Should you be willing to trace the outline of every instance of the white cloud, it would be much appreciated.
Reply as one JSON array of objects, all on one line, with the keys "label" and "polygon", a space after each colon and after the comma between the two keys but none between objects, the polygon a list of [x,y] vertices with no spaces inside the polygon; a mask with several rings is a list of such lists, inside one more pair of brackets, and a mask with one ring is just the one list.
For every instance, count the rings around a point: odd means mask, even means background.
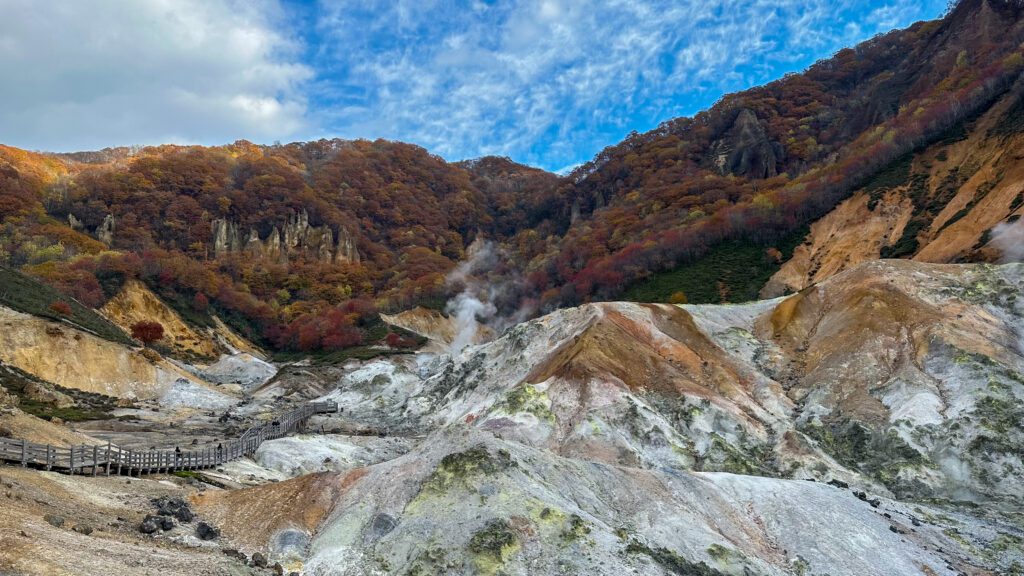
[{"label": "white cloud", "polygon": [[[350,137],[377,136],[416,142],[449,158],[499,154],[556,168],[581,161],[635,128],[642,130],[672,117],[692,113],[722,92],[740,89],[774,79],[782,71],[902,22],[927,8],[873,8],[858,0],[502,0],[465,9],[454,2],[367,2],[363,0],[325,0],[320,26],[325,63],[343,62],[325,75],[339,77],[350,91],[322,122]],[[846,21],[872,16],[860,24],[846,25]]]},{"label": "white cloud", "polygon": [[25,148],[52,150],[93,149],[111,145],[181,142],[221,143],[241,138],[268,140],[296,135],[307,128],[307,104],[301,89],[313,71],[297,60],[300,46],[281,29],[284,16],[276,2],[248,2],[232,0],[106,0],[63,2],[38,2],[31,0],[3,0],[0,21],[0,77],[5,79],[0,95],[0,141]]},{"label": "white cloud", "polygon": [[0,0],[0,142],[28,148],[56,150],[92,149],[112,145],[175,142],[222,143],[244,138],[260,142],[310,137],[383,137],[417,143],[450,159],[497,154],[553,168],[577,164],[634,129],[645,130],[666,119],[695,112],[723,93],[759,84],[877,32],[924,15],[936,16],[944,0],[882,3],[872,0],[321,0],[313,5],[281,0]]}]

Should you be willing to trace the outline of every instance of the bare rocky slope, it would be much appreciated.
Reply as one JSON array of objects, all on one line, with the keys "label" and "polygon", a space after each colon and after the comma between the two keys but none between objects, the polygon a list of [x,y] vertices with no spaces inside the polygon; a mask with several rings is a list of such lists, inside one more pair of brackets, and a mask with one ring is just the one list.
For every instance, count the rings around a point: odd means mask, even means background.
[{"label": "bare rocky slope", "polygon": [[811,225],[810,233],[760,292],[764,298],[797,291],[865,261],[897,257],[926,262],[993,261],[1014,250],[1010,238],[1024,227],[1019,220],[1024,213],[1024,163],[1018,151],[1024,139],[1019,129],[1024,118],[1024,106],[1016,92],[1007,95],[978,117],[970,120],[933,145],[898,159],[829,213]]},{"label": "bare rocky slope", "polygon": [[940,265],[880,260],[862,265],[788,298],[731,306],[678,306],[607,303],[568,309],[519,325],[491,343],[465,348],[460,354],[374,361],[338,372],[337,388],[326,395],[344,406],[343,416],[323,421],[326,427],[362,425],[405,440],[408,453],[373,464],[344,461],[354,448],[328,448],[320,474],[234,492],[208,492],[196,501],[198,511],[218,517],[228,537],[311,574],[553,573],[602,574],[1019,574],[1022,564],[1021,416],[1024,412],[1022,266]]},{"label": "bare rocky slope", "polygon": [[[114,411],[132,422],[84,422],[77,428],[96,437],[159,443],[197,441],[203,446],[298,402],[322,396],[339,402],[342,412],[312,421],[309,434],[266,442],[255,455],[192,478],[74,479],[45,472],[0,469],[9,501],[0,568],[18,574],[89,574],[118,565],[167,574],[267,573],[238,554],[299,574],[635,574],[956,575],[1020,574],[1024,568],[1024,489],[1021,484],[1024,431],[1024,265],[939,265],[900,260],[864,263],[788,297],[737,305],[593,304],[559,311],[514,327],[493,341],[450,351],[408,354],[340,365],[291,364],[273,377],[254,368],[246,386],[205,383],[231,399],[221,424],[177,403],[160,401]],[[217,541],[196,539],[193,522],[150,537],[135,532],[153,496],[187,495],[197,517],[221,529]],[[15,436],[66,430],[5,407]],[[190,368],[197,373],[223,373],[233,365],[227,356],[220,366]],[[63,529],[41,519],[45,514],[67,516]],[[97,528],[91,535],[71,530],[80,523]],[[439,328],[419,318],[427,336]],[[97,555],[98,537],[111,554]]]}]

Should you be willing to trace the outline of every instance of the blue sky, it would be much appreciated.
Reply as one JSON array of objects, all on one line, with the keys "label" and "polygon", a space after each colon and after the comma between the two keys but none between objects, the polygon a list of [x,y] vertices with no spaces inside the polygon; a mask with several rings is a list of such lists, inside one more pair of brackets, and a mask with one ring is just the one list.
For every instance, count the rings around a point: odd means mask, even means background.
[{"label": "blue sky", "polygon": [[168,142],[218,144],[242,138],[265,143],[324,137],[393,139],[416,143],[452,161],[494,153],[555,171],[586,161],[633,130],[645,131],[665,120],[705,109],[723,94],[770,81],[876,34],[942,15],[947,0],[900,1],[624,0],[317,1],[283,0],[94,0],[66,3],[0,0],[6,16],[0,23],[0,75],[22,79],[0,93],[0,142],[22,147],[58,151]]}]

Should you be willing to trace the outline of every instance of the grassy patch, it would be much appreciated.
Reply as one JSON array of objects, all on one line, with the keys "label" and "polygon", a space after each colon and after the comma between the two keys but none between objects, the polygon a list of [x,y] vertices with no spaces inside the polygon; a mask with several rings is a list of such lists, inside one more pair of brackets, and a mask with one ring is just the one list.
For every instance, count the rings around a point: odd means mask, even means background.
[{"label": "grassy patch", "polygon": [[988,131],[988,136],[1010,136],[1024,131],[1024,98],[1018,98],[1014,105],[1010,107],[1004,115],[1000,119],[997,124]]},{"label": "grassy patch", "polygon": [[862,472],[878,480],[899,495],[907,495],[906,488],[897,476],[903,467],[918,467],[928,463],[927,459],[905,441],[893,429],[883,433],[871,431],[859,423],[849,420],[823,425],[814,424],[801,427],[801,431],[817,441],[824,451],[848,468]]},{"label": "grassy patch", "polygon": [[473,476],[493,474],[514,464],[509,453],[501,449],[495,454],[491,454],[485,446],[479,445],[462,452],[452,453],[445,456],[426,483],[426,488],[436,492],[443,493],[453,486],[465,482]]},{"label": "grassy patch", "polygon": [[482,529],[473,534],[468,546],[469,550],[475,554],[486,555],[498,560],[502,560],[505,553],[516,546],[517,538],[508,522],[502,519],[493,519],[488,521]]},{"label": "grassy patch", "polygon": [[[762,287],[781,266],[780,262],[766,254],[767,246],[745,241],[730,241],[718,245],[694,263],[658,273],[630,285],[623,294],[623,299],[631,301],[667,303],[673,293],[680,291],[685,293],[690,303],[744,302],[756,300]],[[806,237],[809,228],[804,227],[784,238],[775,247],[783,254],[782,263],[790,258],[794,250]]]},{"label": "grassy patch", "polygon": [[913,155],[908,153],[894,161],[871,177],[863,184],[862,190],[869,195],[868,206],[869,210],[874,210],[878,203],[887,191],[905,185],[910,177]]},{"label": "grassy patch", "polygon": [[626,553],[647,555],[664,569],[671,573],[684,576],[726,576],[722,572],[710,567],[705,562],[695,563],[688,561],[669,549],[663,548],[652,548],[633,538],[626,547]]},{"label": "grassy patch", "polygon": [[546,393],[537,391],[535,385],[523,384],[506,393],[503,407],[511,414],[526,412],[532,414],[541,420],[554,421],[554,416],[549,407],[550,402]]},{"label": "grassy patch", "polygon": [[[119,328],[96,312],[62,294],[54,288],[13,269],[0,265],[0,304],[20,312],[64,322],[108,340],[126,345],[135,346],[134,341]],[[51,304],[62,301],[70,306],[71,313],[65,316],[51,309]]]},{"label": "grassy patch", "polygon": [[591,533],[591,529],[580,516],[574,514],[569,517],[568,525],[561,535],[562,540],[569,542],[575,541]]},{"label": "grassy patch", "polygon": [[769,445],[757,444],[750,446],[737,447],[727,441],[719,435],[714,433],[710,450],[700,469],[708,471],[719,471],[737,474],[772,477],[777,476],[773,465],[774,453]]},{"label": "grassy patch", "polygon": [[[58,418],[67,422],[76,422],[92,420],[104,420],[113,418],[111,411],[117,408],[117,398],[66,388],[43,381],[15,367],[0,363],[0,386],[18,398],[18,407],[24,412],[48,420]],[[24,387],[33,382],[49,387],[70,397],[75,402],[74,406],[59,408],[53,405],[28,398]]]}]

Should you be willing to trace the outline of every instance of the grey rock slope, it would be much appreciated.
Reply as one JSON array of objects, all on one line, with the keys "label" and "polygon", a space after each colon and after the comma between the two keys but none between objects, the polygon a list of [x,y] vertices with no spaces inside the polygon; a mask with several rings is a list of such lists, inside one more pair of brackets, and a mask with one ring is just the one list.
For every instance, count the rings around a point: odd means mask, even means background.
[{"label": "grey rock slope", "polygon": [[[443,355],[372,362],[344,372],[327,396],[343,405],[344,413],[322,425],[370,429],[404,437],[403,454],[328,472],[232,493],[209,494],[197,505],[222,519],[226,534],[309,574],[927,574],[1015,574],[1024,569],[1021,463],[1024,407],[1023,266],[954,266],[882,261],[863,265],[787,298],[735,306],[669,306],[605,303],[564,310],[515,327],[491,343],[467,348],[455,357]],[[247,529],[260,508],[245,501],[283,504],[300,485],[305,497],[288,501],[288,514],[260,520],[259,538]]]}]

